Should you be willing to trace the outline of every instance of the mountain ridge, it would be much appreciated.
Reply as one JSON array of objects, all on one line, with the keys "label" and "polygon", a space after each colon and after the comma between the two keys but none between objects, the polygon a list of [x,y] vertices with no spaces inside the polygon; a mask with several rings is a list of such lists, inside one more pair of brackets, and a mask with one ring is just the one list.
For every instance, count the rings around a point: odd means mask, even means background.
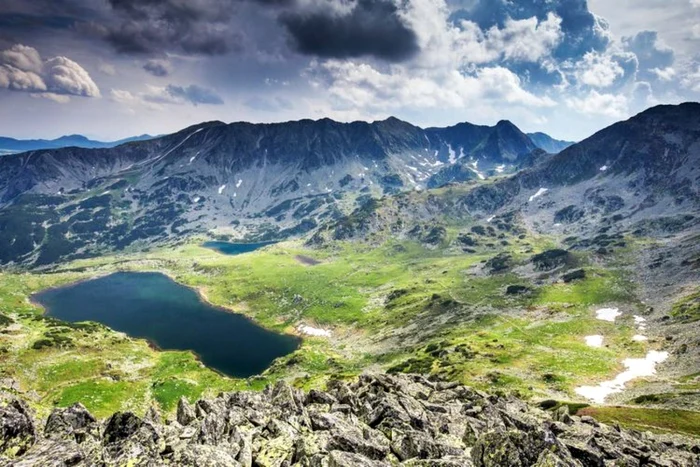
[{"label": "mountain ridge", "polygon": [[[219,234],[250,240],[269,240],[304,234],[327,222],[343,218],[372,199],[405,191],[438,188],[453,183],[478,183],[493,177],[495,182],[473,188],[462,202],[468,213],[492,213],[516,199],[538,198],[535,192],[600,177],[602,183],[621,173],[621,164],[628,166],[627,176],[638,172],[637,184],[668,184],[669,176],[663,165],[646,162],[639,166],[627,155],[614,164],[606,149],[610,145],[622,154],[626,128],[634,128],[640,141],[646,141],[656,133],[645,130],[645,125],[659,125],[645,118],[649,115],[682,114],[671,123],[693,137],[693,130],[683,119],[695,121],[698,107],[688,105],[648,111],[611,127],[555,155],[545,153],[512,123],[504,120],[491,127],[462,123],[452,127],[423,129],[395,118],[374,122],[342,123],[327,119],[268,124],[205,122],[162,137],[107,149],[69,148],[29,152],[0,158],[0,164],[0,237],[13,247],[0,256],[0,262],[12,262],[48,264],[68,254],[93,255],[100,244],[119,249],[138,243],[162,242],[182,235]],[[694,199],[692,182],[672,189],[690,191],[687,199]],[[665,153],[681,163],[684,156],[671,148]],[[653,145],[667,144],[661,135]],[[600,156],[590,156],[595,145]],[[687,160],[688,172],[695,169]],[[45,249],[55,253],[41,256]]]},{"label": "mountain ridge", "polygon": [[110,148],[131,142],[139,141],[143,141],[155,138],[156,137],[146,134],[125,138],[119,140],[107,142],[90,139],[83,135],[79,134],[72,134],[62,136],[51,140],[43,139],[19,139],[0,136],[0,154],[17,153],[22,152],[39,150],[58,149],[66,147],[77,147],[93,149],[98,148]]}]

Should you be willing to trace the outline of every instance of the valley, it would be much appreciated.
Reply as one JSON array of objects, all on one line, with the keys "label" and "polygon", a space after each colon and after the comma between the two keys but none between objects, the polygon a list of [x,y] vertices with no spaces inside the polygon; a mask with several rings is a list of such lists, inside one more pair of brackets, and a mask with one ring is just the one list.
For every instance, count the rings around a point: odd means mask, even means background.
[{"label": "valley", "polygon": [[[680,356],[639,297],[627,259],[646,242],[632,239],[622,251],[616,252],[604,267],[586,253],[578,253],[534,281],[517,273],[554,242],[552,238],[498,233],[509,247],[481,245],[466,254],[458,232],[480,226],[478,222],[470,227],[452,228],[437,248],[427,248],[418,242],[389,240],[380,247],[340,241],[326,248],[309,248],[298,242],[286,242],[238,256],[227,256],[193,244],[141,254],[80,260],[58,267],[49,274],[9,275],[2,302],[23,304],[5,315],[13,322],[7,354],[14,355],[4,374],[18,383],[22,393],[36,393],[35,405],[42,412],[56,403],[65,406],[79,400],[97,415],[125,409],[143,411],[155,403],[168,412],[182,395],[192,400],[224,390],[261,387],[282,377],[305,389],[322,387],[331,377],[350,378],[371,367],[391,372],[431,373],[486,390],[512,392],[528,398],[588,402],[576,394],[575,388],[619,374],[624,358],[639,358],[653,350],[674,352],[669,365],[659,365],[660,378],[639,378],[627,383],[625,393],[610,395],[605,402],[668,410],[690,409],[699,389],[693,373],[673,375]],[[42,311],[26,302],[35,290],[123,271],[156,271],[197,289],[211,303],[245,315],[274,331],[298,335],[299,324],[330,331],[330,337],[304,336],[300,350],[277,360],[265,373],[246,379],[229,379],[202,365],[191,352],[154,351],[145,341],[133,339],[99,326],[63,325],[48,318],[39,319]],[[513,255],[511,268],[493,275],[482,271],[504,249]],[[635,342],[637,312],[650,316],[649,341]],[[615,323],[596,318],[595,310],[615,305],[624,311]],[[586,270],[585,278],[566,283],[559,280],[572,270]],[[586,336],[604,334],[606,344],[599,348],[586,345]],[[59,335],[49,346],[36,348],[35,342]],[[688,423],[696,416],[690,411],[677,422]],[[315,259],[316,264],[299,261],[298,256]],[[33,383],[37,374],[43,375],[41,387]],[[516,284],[528,290],[513,289]]]},{"label": "valley", "polygon": [[[40,417],[78,402],[99,419],[123,411],[181,416],[188,403],[236,390],[258,391],[282,381],[308,393],[366,377],[367,372],[392,375],[415,374],[464,385],[503,398],[520,397],[558,417],[593,415],[603,422],[660,434],[700,435],[700,288],[700,147],[700,104],[657,107],[555,154],[546,153],[506,123],[480,129],[478,144],[464,140],[473,127],[422,130],[394,120],[349,126],[328,121],[294,123],[292,129],[211,123],[167,137],[94,152],[73,149],[5,156],[0,161],[0,239],[9,247],[0,251],[0,339],[2,392],[23,398]],[[425,171],[410,170],[417,144],[439,149],[419,159]],[[507,150],[514,134],[524,150]],[[488,141],[498,150],[484,153]],[[274,133],[257,140],[257,131]],[[282,188],[281,179],[297,188]]]}]

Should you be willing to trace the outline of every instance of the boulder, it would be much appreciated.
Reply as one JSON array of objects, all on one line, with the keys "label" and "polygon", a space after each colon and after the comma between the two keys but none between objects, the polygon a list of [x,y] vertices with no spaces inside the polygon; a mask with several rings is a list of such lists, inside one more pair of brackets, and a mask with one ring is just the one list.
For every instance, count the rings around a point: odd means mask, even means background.
[{"label": "boulder", "polygon": [[23,401],[19,399],[12,399],[8,401],[0,401],[0,454],[9,457],[20,456],[29,450],[36,440],[37,436],[36,428],[32,414],[27,404]]}]

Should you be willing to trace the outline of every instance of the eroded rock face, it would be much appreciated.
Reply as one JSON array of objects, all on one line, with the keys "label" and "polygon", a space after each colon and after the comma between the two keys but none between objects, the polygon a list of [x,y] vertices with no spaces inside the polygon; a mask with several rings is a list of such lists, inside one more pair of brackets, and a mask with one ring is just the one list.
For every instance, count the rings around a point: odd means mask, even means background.
[{"label": "eroded rock face", "polygon": [[508,467],[545,466],[574,467],[623,465],[700,466],[700,445],[686,438],[670,436],[661,437],[605,426],[587,417],[561,416],[535,408],[518,399],[489,395],[455,383],[431,380],[420,375],[400,375],[366,374],[353,383],[331,380],[326,391],[303,392],[281,382],[261,392],[236,392],[191,404],[181,400],[176,419],[163,424],[151,414],[143,419],[132,413],[117,413],[100,424],[80,405],[54,411],[48,419],[43,433],[37,433],[33,417],[22,401],[12,400],[0,409],[3,456],[0,465],[87,465],[280,467],[285,466],[322,467],[440,466],[445,467]]}]

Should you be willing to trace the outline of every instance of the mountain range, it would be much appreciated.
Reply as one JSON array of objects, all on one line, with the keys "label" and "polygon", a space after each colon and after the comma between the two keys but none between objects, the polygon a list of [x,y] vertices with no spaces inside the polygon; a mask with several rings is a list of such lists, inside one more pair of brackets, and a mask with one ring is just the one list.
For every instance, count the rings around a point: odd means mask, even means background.
[{"label": "mountain range", "polygon": [[[506,120],[492,127],[464,123],[448,128],[423,129],[394,118],[376,122],[339,123],[329,119],[267,124],[209,122],[187,128],[174,134],[111,148],[91,149],[74,147],[29,152],[3,157],[0,161],[0,237],[11,247],[0,254],[0,262],[48,264],[62,258],[95,254],[98,249],[123,249],[134,244],[159,242],[179,236],[211,232],[248,240],[279,239],[308,232],[324,221],[340,218],[372,198],[404,191],[439,187],[450,183],[482,180],[511,173],[547,154],[530,137]],[[567,144],[545,138],[550,146]]]},{"label": "mountain range", "polygon": [[71,135],[66,135],[52,140],[38,139],[24,140],[0,136],[0,155],[30,151],[50,149],[55,149],[67,147],[94,148],[109,148],[118,146],[129,142],[150,140],[154,137],[146,134],[109,142],[105,142],[92,140],[82,135],[76,134]]},{"label": "mountain range", "polygon": [[[162,137],[104,149],[67,148],[27,152],[0,158],[0,241],[9,247],[0,252],[0,262],[44,265],[68,258],[91,256],[101,252],[151,245],[201,233],[249,241],[274,240],[299,235],[340,220],[381,196],[442,187],[456,182],[474,185],[453,209],[489,216],[517,205],[531,215],[532,223],[557,229],[581,219],[606,221],[612,215],[625,224],[656,216],[690,212],[697,208],[699,160],[694,147],[700,122],[699,104],[657,107],[608,128],[556,154],[546,152],[508,120],[491,127],[463,123],[452,127],[423,129],[394,118],[375,122],[338,123],[329,119],[266,124],[208,122]],[[549,146],[566,144],[538,136],[536,140]]]}]

